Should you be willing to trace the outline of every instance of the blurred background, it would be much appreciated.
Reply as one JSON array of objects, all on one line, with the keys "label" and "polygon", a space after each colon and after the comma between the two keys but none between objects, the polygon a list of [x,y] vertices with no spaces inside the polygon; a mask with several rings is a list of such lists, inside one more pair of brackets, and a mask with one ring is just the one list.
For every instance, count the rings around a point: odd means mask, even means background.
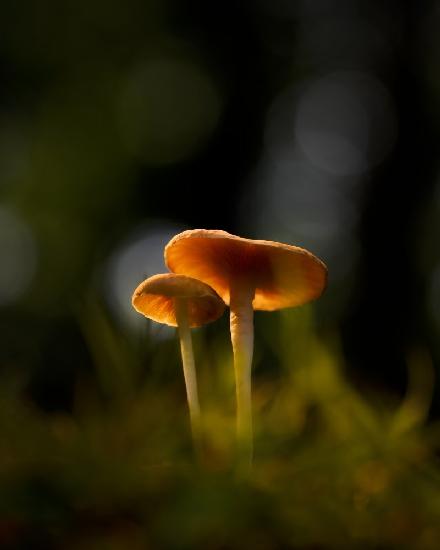
[{"label": "blurred background", "polygon": [[[189,228],[223,229],[240,236],[286,242],[308,248],[328,264],[330,285],[318,304],[292,318],[294,324],[306,317],[313,337],[330,342],[343,379],[374,407],[398,406],[419,372],[431,421],[440,416],[440,391],[433,381],[440,373],[440,184],[439,173],[440,93],[440,5],[438,1],[304,0],[268,0],[208,2],[197,0],[63,0],[3,2],[0,11],[0,370],[4,397],[13,393],[30,408],[29,416],[7,429],[19,431],[41,414],[71,423],[81,391],[81,406],[98,396],[103,402],[126,385],[174,385],[183,412],[185,407],[175,332],[145,321],[131,309],[130,296],[140,280],[164,270],[163,247],[174,234]],[[257,314],[256,380],[276,382],[280,369],[273,341],[283,314]],[[227,318],[196,336],[196,349],[221,350],[228,357]],[[14,461],[38,448],[38,436],[32,447],[15,451]],[[37,509],[46,490],[35,489]],[[133,379],[127,382],[127,363]]]}]

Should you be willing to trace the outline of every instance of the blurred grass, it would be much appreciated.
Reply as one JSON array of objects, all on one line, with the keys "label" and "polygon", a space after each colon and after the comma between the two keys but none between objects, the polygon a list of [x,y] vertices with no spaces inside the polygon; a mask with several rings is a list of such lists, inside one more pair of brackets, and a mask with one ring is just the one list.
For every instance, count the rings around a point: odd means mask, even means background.
[{"label": "blurred grass", "polygon": [[[433,371],[428,354],[419,349],[408,358],[409,382],[407,395],[400,404],[384,396],[366,400],[345,380],[343,360],[335,338],[317,339],[309,307],[256,318],[257,342],[254,383],[255,463],[251,478],[239,481],[234,472],[234,387],[226,320],[194,334],[204,425],[205,456],[203,466],[195,466],[178,351],[171,355],[167,342],[131,341],[114,327],[98,305],[91,301],[80,316],[80,323],[94,360],[95,370],[78,378],[73,413],[43,413],[24,397],[22,380],[3,378],[0,391],[0,548],[90,549],[189,548],[398,548],[437,549],[440,538],[440,467],[438,458],[440,424],[426,422],[433,385]],[[274,364],[264,367],[257,339],[271,344]]]}]

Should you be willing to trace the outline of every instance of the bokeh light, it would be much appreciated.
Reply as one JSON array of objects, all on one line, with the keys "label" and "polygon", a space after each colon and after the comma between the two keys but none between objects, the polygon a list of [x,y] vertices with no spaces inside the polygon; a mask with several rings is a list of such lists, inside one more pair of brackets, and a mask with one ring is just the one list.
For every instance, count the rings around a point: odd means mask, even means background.
[{"label": "bokeh light", "polygon": [[[106,267],[106,286],[109,290],[108,301],[115,315],[122,324],[135,329],[145,326],[147,321],[134,310],[131,304],[131,297],[136,287],[145,279],[155,274],[167,272],[164,262],[163,251],[165,245],[175,234],[185,229],[175,224],[162,222],[158,223],[149,222],[135,229],[123,241],[111,256]],[[160,337],[169,337],[176,332],[172,328],[148,321],[153,335]]]},{"label": "bokeh light", "polygon": [[20,217],[18,213],[4,204],[0,204],[0,305],[5,305],[19,299],[28,290],[36,271],[38,255],[36,243],[30,226]]},{"label": "bokeh light", "polygon": [[397,132],[391,97],[382,84],[370,75],[346,72],[332,74],[312,82],[303,93],[299,100],[295,118],[295,136],[299,145],[313,163],[332,174],[341,176],[359,174],[374,166],[388,154],[395,141]]}]

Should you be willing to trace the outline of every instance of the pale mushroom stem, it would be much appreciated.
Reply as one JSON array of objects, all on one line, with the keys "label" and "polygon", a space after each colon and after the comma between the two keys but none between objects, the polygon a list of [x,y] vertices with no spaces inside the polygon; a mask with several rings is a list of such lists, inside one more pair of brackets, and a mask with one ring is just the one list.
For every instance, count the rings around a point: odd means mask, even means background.
[{"label": "pale mushroom stem", "polygon": [[237,286],[233,286],[230,292],[230,324],[231,338],[234,356],[234,366],[236,386],[237,418],[237,437],[239,448],[240,460],[245,468],[249,468],[252,464],[253,446],[252,412],[251,397],[251,370],[253,354],[254,335],[253,324],[253,308],[252,303],[254,296],[254,289]]},{"label": "pale mushroom stem", "polygon": [[175,312],[180,340],[180,345],[183,368],[190,418],[192,435],[195,449],[200,459],[201,439],[201,423],[200,408],[198,396],[197,382],[193,351],[190,329],[188,320],[187,301],[182,298],[175,298]]}]

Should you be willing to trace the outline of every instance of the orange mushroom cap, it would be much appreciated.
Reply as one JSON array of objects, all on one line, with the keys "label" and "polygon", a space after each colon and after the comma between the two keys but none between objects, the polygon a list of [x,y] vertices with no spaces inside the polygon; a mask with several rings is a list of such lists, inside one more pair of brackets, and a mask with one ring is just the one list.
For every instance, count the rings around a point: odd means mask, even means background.
[{"label": "orange mushroom cap", "polygon": [[198,327],[215,320],[221,316],[225,308],[224,302],[213,289],[203,282],[187,276],[169,273],[155,275],[142,282],[135,290],[132,299],[132,304],[135,309],[146,317],[160,323],[175,327],[177,326],[175,307],[175,299],[179,298],[187,300],[188,323],[191,328]]},{"label": "orange mushroom cap", "polygon": [[299,247],[271,241],[246,239],[233,235],[221,230],[210,230],[196,229],[182,232],[174,237],[165,248],[165,261],[168,268],[175,273],[183,273],[201,280],[211,286],[228,305],[230,300],[230,286],[237,280],[242,282],[247,281],[256,288],[253,300],[253,308],[257,310],[274,310],[301,305],[319,297],[325,289],[327,281],[327,269],[324,263],[310,252]]}]

